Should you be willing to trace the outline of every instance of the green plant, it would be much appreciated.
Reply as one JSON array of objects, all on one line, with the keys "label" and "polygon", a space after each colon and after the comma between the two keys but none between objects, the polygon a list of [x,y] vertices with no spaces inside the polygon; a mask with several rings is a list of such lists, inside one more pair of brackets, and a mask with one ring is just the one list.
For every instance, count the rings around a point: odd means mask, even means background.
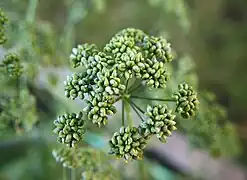
[{"label": "green plant", "polygon": [[[119,132],[115,132],[109,142],[110,148],[109,153],[127,162],[133,159],[138,160],[143,159],[143,151],[150,138],[155,134],[163,143],[167,142],[167,137],[171,136],[176,127],[175,115],[172,109],[165,104],[148,105],[146,111],[142,110],[134,100],[139,99],[173,102],[175,103],[175,112],[181,115],[181,117],[186,119],[194,116],[199,104],[197,94],[192,87],[185,83],[179,84],[177,90],[166,99],[158,99],[146,97],[139,97],[132,94],[140,88],[145,88],[149,91],[165,88],[170,75],[168,74],[167,63],[172,61],[172,53],[170,45],[164,38],[160,37],[149,36],[140,30],[132,28],[127,28],[117,33],[100,52],[96,45],[82,44],[73,49],[69,59],[74,68],[81,66],[86,70],[83,72],[77,72],[69,76],[65,82],[65,96],[73,100],[79,98],[86,101],[86,106],[82,111],[77,114],[73,113],[60,116],[54,122],[56,127],[54,131],[58,136],[58,142],[65,144],[69,147],[77,149],[80,148],[79,141],[83,139],[84,127],[84,122],[91,122],[100,127],[107,124],[109,117],[114,115],[118,111],[115,105],[118,101],[122,101],[122,114],[121,127]],[[132,119],[131,108],[135,111],[142,121],[139,126],[135,126]],[[73,157],[80,158],[76,152]],[[128,119],[128,124],[124,121]]]},{"label": "green plant", "polygon": [[[7,52],[7,54],[3,57],[3,61],[0,63],[1,81],[1,85],[5,85],[5,91],[1,91],[1,96],[4,100],[0,102],[0,106],[1,110],[0,113],[0,128],[1,130],[0,137],[4,137],[9,135],[13,131],[18,134],[22,134],[27,131],[31,130],[32,126],[37,122],[35,98],[30,94],[29,90],[24,82],[25,76],[23,72],[24,67],[23,66],[20,59],[20,56],[15,53],[11,52]],[[3,11],[0,8],[0,34],[1,44],[5,43],[7,39],[5,34],[6,24],[8,20]],[[14,85],[15,88],[13,88],[13,83]]]},{"label": "green plant", "polygon": [[[45,103],[45,111],[56,113],[62,112],[63,101],[50,104],[50,97],[61,98],[55,90],[60,81],[56,73],[60,71],[60,67],[68,69],[68,56],[74,44],[83,39],[96,44],[82,44],[72,50],[70,61],[76,72],[68,78],[65,84],[65,96],[73,100],[82,98],[84,110],[75,103],[65,101],[67,112],[57,118],[54,123],[54,131],[58,136],[57,140],[65,146],[55,148],[53,154],[58,163],[64,166],[64,179],[71,173],[71,178],[96,179],[128,179],[124,173],[119,176],[123,168],[130,169],[134,166],[140,164],[140,172],[133,168],[135,178],[144,179],[150,179],[149,175],[156,179],[169,178],[164,174],[160,175],[149,159],[141,161],[135,161],[127,166],[113,168],[105,164],[123,163],[112,159],[99,149],[89,147],[96,144],[105,147],[104,143],[96,141],[94,137],[88,137],[94,130],[103,138],[105,134],[110,141],[107,147],[110,154],[127,162],[133,159],[142,159],[147,146],[153,143],[150,138],[157,138],[164,144],[176,129],[186,134],[193,148],[198,148],[208,151],[213,157],[239,155],[239,144],[236,131],[233,124],[228,121],[225,108],[219,105],[216,98],[210,93],[202,91],[199,87],[197,74],[194,67],[190,69],[193,58],[188,61],[189,41],[180,34],[190,35],[190,22],[187,4],[182,0],[149,0],[158,8],[150,7],[148,3],[142,1],[83,1],[79,0],[51,1],[42,1],[32,0],[16,1],[2,0],[0,6],[5,5],[10,22],[7,30],[5,18],[0,19],[5,23],[1,26],[0,41],[5,42],[3,48],[6,55],[1,63],[0,85],[2,90],[0,96],[0,135],[3,139],[10,135],[15,138],[16,133],[30,137],[37,135],[46,140],[50,147],[45,146],[46,154],[41,149],[36,149],[36,155],[23,158],[18,168],[12,168],[13,163],[8,166],[9,177],[15,176],[19,179],[33,179],[37,177],[44,179],[58,179],[61,175],[60,166],[55,166],[55,159],[49,159],[51,150],[56,144],[50,134],[51,116],[37,117],[36,102],[39,107],[38,114],[46,114],[40,106],[40,100]],[[119,28],[131,25],[143,29],[153,35],[163,35],[171,41],[174,47],[178,52],[171,51],[170,46],[164,38],[147,35],[140,30],[129,28],[117,33],[103,49],[99,48],[112,31]],[[55,86],[46,88],[51,95],[48,97],[39,91],[40,87],[35,85],[47,69],[52,70],[47,79]],[[95,21],[91,13],[95,9],[101,11],[102,21]],[[126,21],[117,20],[127,8],[131,22],[125,17]],[[38,100],[31,94],[30,86],[38,89]],[[195,113],[198,104],[196,91],[200,100],[200,109]],[[108,21],[112,14],[116,15],[116,21]],[[114,14],[115,8],[120,3],[118,15]],[[183,121],[187,118],[195,118],[195,121]],[[104,26],[104,32],[99,33],[98,29]],[[146,15],[145,7],[150,10],[150,14]],[[147,171],[149,162],[151,167],[151,173]],[[122,103],[122,112],[118,107]],[[22,172],[12,173],[18,169]],[[108,127],[110,123],[117,125]],[[132,118],[136,115],[141,118]],[[182,28],[177,28],[176,23]],[[10,150],[10,156],[14,158]],[[157,13],[152,13],[158,9]],[[39,117],[40,121],[36,124]]]}]

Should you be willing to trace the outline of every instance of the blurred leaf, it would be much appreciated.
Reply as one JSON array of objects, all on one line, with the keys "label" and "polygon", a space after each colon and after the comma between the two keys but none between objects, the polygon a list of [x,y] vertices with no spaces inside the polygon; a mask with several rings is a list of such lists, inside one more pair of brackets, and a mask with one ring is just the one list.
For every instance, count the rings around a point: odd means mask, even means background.
[{"label": "blurred leaf", "polygon": [[[23,158],[33,146],[39,146],[41,142],[36,139],[21,139],[19,140],[6,140],[1,142],[0,145],[0,152],[1,156],[0,157],[0,169],[12,162],[14,162],[18,159]],[[9,156],[10,155],[12,156]]]}]

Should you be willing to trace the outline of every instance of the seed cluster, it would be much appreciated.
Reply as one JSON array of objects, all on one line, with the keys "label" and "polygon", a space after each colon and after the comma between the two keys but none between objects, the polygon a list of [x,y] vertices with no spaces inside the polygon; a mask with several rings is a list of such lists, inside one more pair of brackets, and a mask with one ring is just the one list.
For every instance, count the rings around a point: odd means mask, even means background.
[{"label": "seed cluster", "polygon": [[83,137],[84,132],[85,132],[84,128],[84,124],[83,113],[81,112],[77,114],[73,113],[67,113],[63,115],[58,117],[54,122],[54,125],[57,127],[52,131],[58,135],[57,140],[59,142],[65,144],[69,147],[74,147],[76,143],[80,141]]},{"label": "seed cluster", "polygon": [[[124,114],[125,108],[123,108],[122,117],[122,126],[119,132],[114,132],[109,142],[110,149],[108,153],[126,161],[143,159],[143,151],[147,144],[147,142],[152,136],[156,136],[161,142],[165,143],[169,137],[176,128],[175,115],[173,110],[168,108],[166,104],[160,104],[148,105],[147,110],[143,111],[139,108],[135,108],[132,99],[133,85],[137,82],[142,84],[143,88],[152,89],[165,88],[170,76],[167,69],[167,63],[170,63],[173,59],[170,43],[162,37],[158,37],[150,36],[138,29],[131,28],[127,28],[115,34],[101,50],[95,44],[83,44],[73,48],[70,57],[70,62],[74,68],[82,67],[85,71],[74,73],[66,78],[65,85],[65,96],[73,100],[79,98],[85,101],[86,105],[83,109],[83,113],[89,121],[99,126],[106,125],[110,116],[114,115],[117,111],[114,103],[122,99],[130,104],[136,112],[138,109],[144,117],[137,113],[142,120],[141,124],[137,126],[124,125]],[[58,134],[58,138],[59,142],[67,144],[69,147],[73,146],[81,139],[84,132],[84,120],[76,114],[69,114],[59,117],[55,122],[56,127],[54,131]],[[179,89],[170,100],[176,103],[176,107],[175,112],[180,114],[184,118],[188,118],[194,115],[198,105],[197,93],[191,87],[186,84],[180,84]],[[85,171],[83,175],[84,179],[96,177],[98,174],[90,174],[90,172]],[[127,87],[131,83],[132,87]]]},{"label": "seed cluster", "polygon": [[5,15],[3,11],[2,11],[0,7],[0,45],[5,43],[7,40],[5,33],[6,23],[7,25],[8,19]]},{"label": "seed cluster", "polygon": [[174,93],[174,97],[176,100],[176,106],[177,104],[176,112],[180,113],[182,117],[186,119],[191,117],[194,116],[196,111],[198,107],[199,101],[197,97],[197,93],[193,90],[193,88],[186,83],[183,83],[178,85],[178,92]]},{"label": "seed cluster", "polygon": [[131,127],[127,126],[129,127],[121,127],[119,132],[115,132],[113,136],[109,142],[110,148],[109,154],[113,154],[117,156],[119,158],[123,158],[127,161],[133,159],[137,160],[142,159],[143,153],[143,149],[144,149],[146,145],[146,141],[145,138],[143,138],[136,127]]},{"label": "seed cluster", "polygon": [[13,53],[12,53],[5,55],[5,56],[3,60],[3,64],[5,67],[6,71],[10,77],[19,77],[22,72],[22,67],[21,65],[19,56]]},{"label": "seed cluster", "polygon": [[92,87],[89,83],[89,79],[85,77],[85,74],[83,73],[75,73],[67,77],[67,81],[65,81],[65,96],[73,100],[77,98],[78,96],[80,99],[84,99],[84,94],[88,92],[92,91]]},{"label": "seed cluster", "polygon": [[58,148],[53,150],[52,153],[53,157],[55,158],[56,162],[61,163],[63,166],[71,169],[83,167],[82,178],[84,180],[97,180],[104,179],[109,180],[107,179],[113,180],[118,179],[118,175],[116,171],[109,165],[108,166],[104,166],[105,162],[106,164],[108,159],[102,158],[103,152],[88,147],[78,148],[79,147],[75,148],[61,147],[63,148]]},{"label": "seed cluster", "polygon": [[73,49],[70,57],[70,61],[73,67],[83,66],[87,71],[83,73],[77,73],[70,75],[65,83],[65,96],[72,99],[78,98],[84,99],[86,94],[89,100],[86,100],[87,106],[85,109],[89,119],[99,126],[103,125],[107,123],[108,116],[113,115],[115,111],[114,103],[123,93],[126,89],[125,82],[129,79],[134,77],[140,79],[150,88],[164,88],[169,77],[164,64],[172,60],[172,56],[169,43],[165,39],[160,37],[158,38],[146,35],[143,31],[132,28],[127,28],[117,33],[101,51],[93,44],[91,45],[87,44],[79,45]]},{"label": "seed cluster", "polygon": [[64,167],[71,168],[77,168],[82,166],[82,160],[81,162],[82,155],[78,149],[76,148],[59,148],[61,149],[56,149],[52,151],[52,153],[57,162],[61,163]]},{"label": "seed cluster", "polygon": [[152,106],[148,106],[147,109],[146,113],[147,119],[141,123],[140,128],[142,133],[144,137],[149,137],[153,135],[156,135],[159,139],[161,142],[166,143],[168,137],[172,135],[172,131],[176,130],[177,128],[175,127],[176,123],[174,120],[176,116],[172,113],[172,110],[169,110],[167,106],[165,105],[154,105]]}]

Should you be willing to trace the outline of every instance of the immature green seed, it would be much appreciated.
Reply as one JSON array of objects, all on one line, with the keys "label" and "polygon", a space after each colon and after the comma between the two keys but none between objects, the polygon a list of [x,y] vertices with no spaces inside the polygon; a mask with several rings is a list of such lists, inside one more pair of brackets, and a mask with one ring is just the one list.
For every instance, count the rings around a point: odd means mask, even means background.
[{"label": "immature green seed", "polygon": [[177,107],[176,108],[176,112],[180,113],[183,118],[189,118],[195,115],[195,111],[197,110],[199,102],[197,96],[196,92],[187,84],[185,83],[183,83],[178,85],[178,92],[174,93],[173,97],[176,99],[176,103]]},{"label": "immature green seed", "polygon": [[82,139],[82,135],[83,135],[85,131],[83,130],[84,126],[84,121],[82,118],[82,114],[81,112],[77,114],[71,113],[72,114],[67,113],[63,115],[58,117],[58,119],[54,121],[55,128],[54,128],[53,132],[58,135],[58,138],[57,138],[60,143],[64,143],[68,145],[70,147],[74,146],[74,144],[78,142]]}]

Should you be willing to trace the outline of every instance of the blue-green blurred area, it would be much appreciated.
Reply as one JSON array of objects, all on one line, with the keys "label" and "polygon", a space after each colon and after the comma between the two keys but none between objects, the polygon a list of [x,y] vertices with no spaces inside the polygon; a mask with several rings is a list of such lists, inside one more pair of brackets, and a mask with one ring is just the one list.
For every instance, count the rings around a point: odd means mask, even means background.
[{"label": "blue-green blurred area", "polygon": [[[242,151],[237,156],[231,157],[231,164],[237,164],[243,167],[247,167],[247,107],[247,70],[247,50],[247,21],[246,0],[209,0],[205,1],[191,0],[0,0],[0,6],[9,18],[9,25],[7,31],[8,41],[0,50],[0,58],[7,51],[17,51],[21,56],[25,71],[22,79],[23,97],[22,106],[13,107],[16,116],[21,115],[28,127],[33,126],[23,133],[13,130],[6,130],[0,126],[0,180],[37,180],[62,179],[62,166],[56,163],[52,155],[52,148],[57,147],[56,138],[52,133],[53,121],[57,115],[67,111],[77,112],[83,108],[83,102],[74,102],[64,97],[64,92],[63,82],[69,74],[73,71],[69,64],[68,58],[72,48],[78,44],[87,43],[93,43],[102,48],[115,33],[124,28],[131,27],[141,29],[149,34],[166,37],[171,43],[176,55],[173,66],[175,72],[179,65],[180,59],[187,56],[194,64],[193,69],[198,76],[194,77],[183,76],[195,84],[200,91],[213,91],[216,95],[215,101],[225,108],[229,119],[236,127],[237,134],[240,138]],[[180,163],[165,158],[148,156],[145,160],[144,167],[139,168],[139,164],[122,164],[124,170],[121,175],[125,179],[163,180],[188,179],[204,179],[196,172],[184,173],[180,168],[167,165],[174,163]],[[92,126],[84,141],[91,146],[105,150],[107,145],[103,136],[110,136],[106,132],[114,132],[118,128],[117,117],[113,123],[100,130]],[[1,75],[0,80],[0,112],[6,99],[15,94],[16,87],[8,78]],[[181,128],[182,133],[186,135],[198,128],[189,123],[185,123]],[[205,146],[199,146],[201,152],[208,152]],[[182,65],[184,69],[190,69],[190,63]],[[196,133],[192,142],[200,140]],[[31,97],[24,97],[26,89]],[[222,180],[221,176],[215,176],[214,180]],[[228,139],[221,139],[219,141],[226,144]],[[28,113],[31,108],[35,106],[36,110]],[[215,136],[208,131],[207,136]],[[162,92],[156,94],[162,97]],[[206,171],[201,174],[211,174]],[[162,148],[159,153],[163,153]],[[78,171],[78,180],[80,175]]]}]

